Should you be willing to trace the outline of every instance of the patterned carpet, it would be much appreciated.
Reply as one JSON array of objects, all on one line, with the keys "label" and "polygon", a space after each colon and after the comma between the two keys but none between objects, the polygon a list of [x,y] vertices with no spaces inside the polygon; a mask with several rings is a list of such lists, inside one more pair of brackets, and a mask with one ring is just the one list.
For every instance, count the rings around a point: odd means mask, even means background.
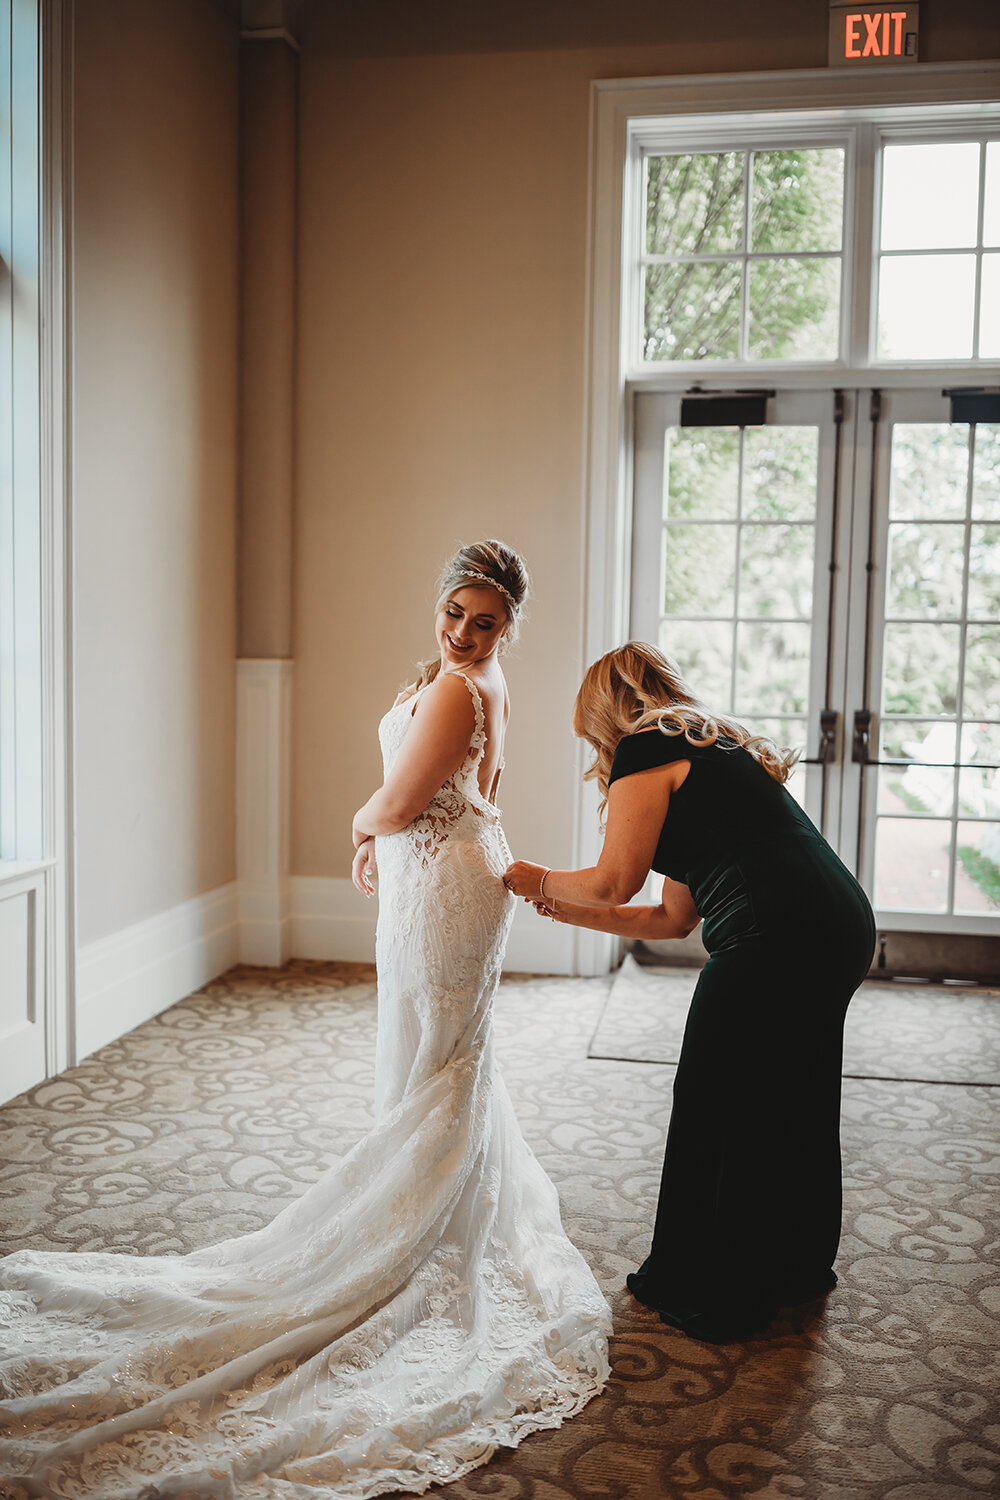
[{"label": "patterned carpet", "polygon": [[[998,1094],[990,1086],[850,1078],[844,1083],[845,1211],[839,1287],[828,1299],[773,1327],[770,1339],[723,1347],[698,1344],[666,1328],[623,1290],[624,1277],[646,1251],[674,1072],[669,1065],[587,1058],[611,990],[610,980],[506,978],[497,1001],[499,1056],[525,1132],[559,1188],[567,1229],[591,1261],[615,1308],[614,1382],[564,1429],[536,1435],[444,1492],[452,1500],[738,1500],[956,1500],[997,1493],[1000,1482],[1000,1243]],[[364,966],[294,963],[279,972],[238,968],[69,1072],[0,1109],[0,1188],[6,1204],[2,1250],[21,1246],[177,1252],[261,1225],[355,1141],[369,1124],[375,1016],[372,970]],[[926,1046],[904,1036],[902,1056],[919,1055],[917,1077],[930,1077],[965,1024],[966,993],[945,992]],[[996,1057],[1000,1006],[976,1012],[980,1058]]]}]

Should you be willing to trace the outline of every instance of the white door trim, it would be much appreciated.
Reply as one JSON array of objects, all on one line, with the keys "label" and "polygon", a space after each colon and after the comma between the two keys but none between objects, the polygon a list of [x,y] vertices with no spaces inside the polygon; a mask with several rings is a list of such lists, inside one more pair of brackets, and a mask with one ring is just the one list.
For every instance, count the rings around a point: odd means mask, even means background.
[{"label": "white door trim", "polygon": [[44,806],[45,852],[51,861],[47,873],[45,964],[47,1074],[56,1073],[75,1062],[75,893],[73,708],[72,703],[72,465],[73,4],[71,0],[47,0],[40,8],[41,122],[40,209],[42,594]]}]

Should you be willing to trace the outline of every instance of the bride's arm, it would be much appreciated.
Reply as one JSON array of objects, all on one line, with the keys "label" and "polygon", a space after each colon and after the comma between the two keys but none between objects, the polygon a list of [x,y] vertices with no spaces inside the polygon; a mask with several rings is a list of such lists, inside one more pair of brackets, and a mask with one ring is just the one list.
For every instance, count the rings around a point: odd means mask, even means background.
[{"label": "bride's arm", "polygon": [[397,832],[406,827],[425,808],[447,779],[458,770],[466,756],[475,724],[475,712],[468,685],[456,674],[440,674],[421,696],[393,766],[383,785],[354,816],[353,839],[356,849],[369,836]]}]

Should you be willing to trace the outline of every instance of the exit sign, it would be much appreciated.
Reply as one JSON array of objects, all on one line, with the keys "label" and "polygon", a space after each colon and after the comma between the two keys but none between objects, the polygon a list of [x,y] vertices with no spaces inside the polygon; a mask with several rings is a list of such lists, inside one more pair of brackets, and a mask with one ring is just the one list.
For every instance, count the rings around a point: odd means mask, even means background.
[{"label": "exit sign", "polygon": [[873,64],[915,63],[918,56],[919,0],[911,0],[905,4],[862,5],[846,0],[830,0],[829,66],[865,66]]}]

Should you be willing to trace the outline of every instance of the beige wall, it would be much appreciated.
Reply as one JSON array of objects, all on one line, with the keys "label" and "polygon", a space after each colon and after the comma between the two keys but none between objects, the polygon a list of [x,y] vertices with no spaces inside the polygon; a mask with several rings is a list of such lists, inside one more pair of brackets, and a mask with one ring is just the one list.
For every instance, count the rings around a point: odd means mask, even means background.
[{"label": "beige wall", "polygon": [[[575,751],[568,724],[580,672],[584,314],[589,83],[598,78],[819,66],[825,62],[825,6],[773,0],[754,7],[724,1],[710,7],[668,4],[677,40],[656,45],[406,57],[359,55],[392,51],[396,15],[400,52],[420,49],[403,9],[345,21],[340,7],[313,6],[306,14],[302,82],[300,439],[298,506],[293,870],[304,875],[347,875],[351,814],[379,779],[376,722],[415,658],[431,649],[430,609],[436,568],[456,543],[495,533],[524,550],[536,583],[531,618],[508,674],[514,701],[503,800],[508,835],[517,854],[559,864],[571,857]],[[927,52],[938,60],[1000,52],[996,4],[976,12],[977,0],[955,0],[953,31],[938,0],[926,0]],[[508,38],[537,24],[539,8],[512,6]],[[582,26],[607,25],[608,10],[586,5]],[[505,43],[487,16],[483,47]],[[448,50],[440,36],[427,49]]]},{"label": "beige wall", "polygon": [[417,657],[432,651],[431,609],[438,566],[459,542],[496,534],[524,551],[535,580],[531,616],[508,672],[514,705],[502,802],[513,847],[556,861],[569,859],[573,792],[570,710],[580,667],[582,321],[588,58],[581,56],[480,57],[337,64],[308,56],[303,65],[302,249],[293,868],[300,875],[349,874],[351,815],[380,779],[376,724]]},{"label": "beige wall", "polygon": [[204,0],[89,0],[76,7],[75,104],[74,541],[78,940],[84,945],[234,878],[234,753],[237,184],[237,37],[235,21]]}]

